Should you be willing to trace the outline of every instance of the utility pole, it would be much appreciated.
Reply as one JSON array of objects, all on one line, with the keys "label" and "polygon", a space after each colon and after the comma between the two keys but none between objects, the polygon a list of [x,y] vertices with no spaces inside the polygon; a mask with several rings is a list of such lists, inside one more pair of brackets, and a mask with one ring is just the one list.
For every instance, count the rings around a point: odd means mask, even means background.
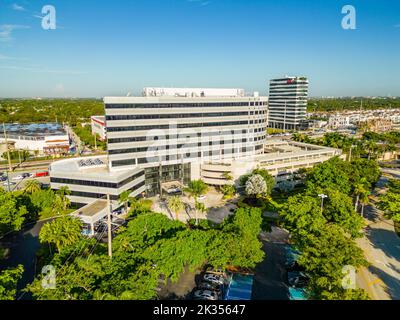
[{"label": "utility pole", "polygon": [[95,150],[97,150],[97,138],[96,134],[94,134],[94,138]]},{"label": "utility pole", "polygon": [[12,171],[11,160],[10,155],[8,142],[6,130],[4,121],[3,123],[3,128],[5,141],[7,152],[8,161],[9,169],[10,173]]},{"label": "utility pole", "polygon": [[112,258],[112,236],[111,213],[110,196],[111,195],[107,194],[107,215],[108,219],[107,219],[108,237],[108,254],[111,260]]}]

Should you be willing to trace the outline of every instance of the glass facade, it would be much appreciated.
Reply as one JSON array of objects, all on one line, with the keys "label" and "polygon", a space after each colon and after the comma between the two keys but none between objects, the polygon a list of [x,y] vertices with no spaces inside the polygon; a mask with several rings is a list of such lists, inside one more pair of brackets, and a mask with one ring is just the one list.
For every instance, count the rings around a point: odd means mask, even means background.
[{"label": "glass facade", "polygon": [[186,185],[190,182],[191,176],[191,164],[179,164],[177,165],[162,166],[160,169],[160,166],[145,169],[145,175],[147,190],[147,196],[152,197],[160,194],[161,183],[169,182],[174,181],[178,181]]}]

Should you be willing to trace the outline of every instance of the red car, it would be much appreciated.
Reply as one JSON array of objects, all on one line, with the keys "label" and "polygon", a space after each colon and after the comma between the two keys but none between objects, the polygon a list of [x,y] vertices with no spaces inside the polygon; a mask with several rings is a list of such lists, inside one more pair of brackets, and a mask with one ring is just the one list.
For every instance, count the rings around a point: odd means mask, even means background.
[{"label": "red car", "polygon": [[35,177],[45,177],[49,176],[49,172],[45,171],[47,172],[40,172],[36,173]]}]

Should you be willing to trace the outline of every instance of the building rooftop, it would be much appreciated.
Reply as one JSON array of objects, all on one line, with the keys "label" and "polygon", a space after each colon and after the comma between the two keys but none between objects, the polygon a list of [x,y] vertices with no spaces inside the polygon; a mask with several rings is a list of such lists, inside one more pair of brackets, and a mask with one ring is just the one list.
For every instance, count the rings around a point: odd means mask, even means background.
[{"label": "building rooftop", "polygon": [[55,136],[66,135],[66,131],[64,129],[61,124],[55,123],[34,123],[30,124],[5,124],[5,128],[8,135],[17,136],[29,136],[33,137],[46,136]]}]

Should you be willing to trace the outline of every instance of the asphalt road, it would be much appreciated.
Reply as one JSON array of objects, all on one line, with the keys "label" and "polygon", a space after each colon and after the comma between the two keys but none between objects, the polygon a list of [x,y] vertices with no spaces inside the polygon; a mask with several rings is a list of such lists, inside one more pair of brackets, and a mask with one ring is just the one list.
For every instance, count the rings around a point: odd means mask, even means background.
[{"label": "asphalt road", "polygon": [[0,263],[1,267],[6,268],[10,268],[15,267],[21,264],[24,266],[24,271],[22,279],[19,281],[18,286],[17,298],[26,299],[30,298],[29,294],[22,295],[21,291],[25,286],[33,281],[36,273],[36,253],[40,246],[38,235],[44,223],[49,221],[41,221],[27,226],[20,232],[16,234],[12,234],[0,240],[1,247],[6,248],[8,252],[6,259]]},{"label": "asphalt road", "polygon": [[[394,225],[392,221],[385,219],[382,212],[372,204],[366,208],[366,215],[365,215],[367,226],[365,230],[365,237],[358,240],[358,244],[364,251],[366,258],[371,264],[369,268],[363,268],[358,274],[357,281],[360,287],[365,289],[373,300],[400,300],[400,237],[394,232]],[[387,181],[387,178],[382,178],[378,184],[376,193],[380,193]]]},{"label": "asphalt road", "polygon": [[273,227],[272,232],[267,234],[263,237],[263,249],[266,255],[263,262],[262,262],[256,266],[253,288],[253,293],[252,300],[289,300],[289,292],[286,283],[287,272],[284,266],[286,261],[285,250],[285,244],[287,243],[288,233],[278,228]]}]

